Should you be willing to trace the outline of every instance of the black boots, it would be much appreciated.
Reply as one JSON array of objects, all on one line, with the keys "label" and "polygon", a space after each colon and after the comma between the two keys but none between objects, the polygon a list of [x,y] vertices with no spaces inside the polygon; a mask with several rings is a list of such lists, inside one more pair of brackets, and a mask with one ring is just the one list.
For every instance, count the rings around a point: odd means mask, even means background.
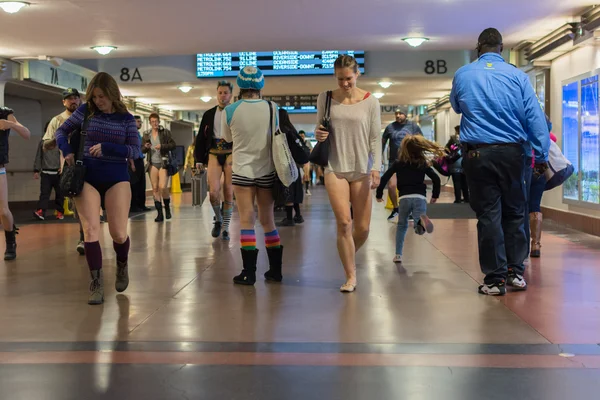
[{"label": "black boots", "polygon": [[270,269],[263,275],[267,281],[282,282],[282,262],[283,246],[277,248],[267,248],[267,252],[269,260]]},{"label": "black boots", "polygon": [[165,211],[163,215],[163,208],[161,202],[155,200],[155,207],[158,213],[157,217],[154,222],[163,222],[165,218],[168,220],[172,218],[172,216],[170,208],[170,199],[163,199],[164,203],[164,209]]},{"label": "black boots", "polygon": [[16,239],[17,229],[13,226],[13,231],[5,231],[6,244],[6,248],[4,258],[4,260],[12,260],[16,259]]},{"label": "black boots", "polygon": [[165,217],[168,221],[169,220],[172,218],[170,207],[170,198],[168,199],[163,199],[165,211]]},{"label": "black boots", "polygon": [[[258,250],[247,250],[241,249],[243,264],[243,270],[241,274],[233,278],[234,283],[245,285],[253,285],[256,281],[256,269],[258,253]],[[267,253],[269,260],[270,269],[263,275],[267,281],[278,282],[282,282],[282,264],[283,246],[277,248],[267,249]]]},{"label": "black boots", "polygon": [[155,201],[155,207],[158,213],[157,217],[155,220],[155,222],[163,222],[164,220],[164,218],[162,206],[161,202],[157,201]]},{"label": "black boots", "polygon": [[243,262],[243,270],[240,275],[234,277],[233,280],[235,284],[248,285],[253,285],[256,281],[256,269],[258,253],[258,249],[252,250],[247,250],[241,249],[242,258]]}]

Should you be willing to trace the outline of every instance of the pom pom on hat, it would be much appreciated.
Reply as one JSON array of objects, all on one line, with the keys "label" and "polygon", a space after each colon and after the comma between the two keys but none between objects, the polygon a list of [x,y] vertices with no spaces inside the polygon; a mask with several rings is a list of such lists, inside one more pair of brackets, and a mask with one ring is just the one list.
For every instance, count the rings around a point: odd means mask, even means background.
[{"label": "pom pom on hat", "polygon": [[240,89],[250,89],[261,90],[264,86],[264,77],[262,72],[259,68],[251,66],[247,66],[242,69],[238,75],[237,80],[237,84]]}]

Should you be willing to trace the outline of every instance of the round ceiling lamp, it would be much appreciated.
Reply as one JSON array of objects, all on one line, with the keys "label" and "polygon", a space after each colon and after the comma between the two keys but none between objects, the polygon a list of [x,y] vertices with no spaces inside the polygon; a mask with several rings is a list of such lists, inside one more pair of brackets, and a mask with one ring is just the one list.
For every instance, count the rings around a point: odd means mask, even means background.
[{"label": "round ceiling lamp", "polygon": [[94,46],[90,48],[94,50],[97,52],[101,55],[107,55],[112,52],[112,51],[117,49],[117,47],[115,46]]},{"label": "round ceiling lamp", "polygon": [[0,4],[0,8],[1,8],[6,12],[10,14],[13,14],[18,12],[23,8],[30,5],[31,4],[27,2],[15,1],[1,1]]},{"label": "round ceiling lamp", "polygon": [[401,39],[404,41],[408,44],[413,47],[418,47],[429,40],[428,38],[420,37],[409,37]]}]

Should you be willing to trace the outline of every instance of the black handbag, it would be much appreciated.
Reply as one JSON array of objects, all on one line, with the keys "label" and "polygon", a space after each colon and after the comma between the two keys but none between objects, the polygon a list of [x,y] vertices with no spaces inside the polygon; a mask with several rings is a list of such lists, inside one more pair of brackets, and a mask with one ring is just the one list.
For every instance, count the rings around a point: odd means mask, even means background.
[{"label": "black handbag", "polygon": [[[326,140],[322,142],[318,142],[313,149],[309,157],[309,161],[314,164],[324,167],[328,166],[328,162],[331,145],[330,140],[330,136],[328,136]],[[328,91],[327,93],[325,114],[321,123],[326,129],[326,130],[330,131],[330,111],[332,95],[332,91]]]},{"label": "black handbag", "polygon": [[83,189],[86,171],[86,168],[83,163],[85,141],[87,134],[87,130],[90,120],[88,111],[86,110],[82,124],[80,129],[72,133],[70,141],[71,146],[77,144],[78,150],[75,156],[75,161],[73,165],[68,165],[64,166],[60,180],[60,188],[63,195],[70,197],[76,197],[81,193]]},{"label": "black handbag", "polygon": [[166,167],[168,176],[173,176],[178,173],[179,167],[179,166],[176,158],[173,152],[174,151],[169,151],[168,154],[168,158]]}]

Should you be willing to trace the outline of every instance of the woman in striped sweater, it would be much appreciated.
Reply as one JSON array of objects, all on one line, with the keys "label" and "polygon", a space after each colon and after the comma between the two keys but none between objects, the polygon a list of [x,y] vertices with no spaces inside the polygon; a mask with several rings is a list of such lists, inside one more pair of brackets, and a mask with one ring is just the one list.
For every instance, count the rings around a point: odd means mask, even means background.
[{"label": "woman in striped sweater", "polygon": [[74,199],[83,228],[85,240],[85,253],[92,279],[88,304],[103,304],[104,292],[102,270],[102,254],[99,242],[100,221],[98,214],[102,201],[105,205],[109,226],[117,261],[115,289],[121,293],[128,287],[128,258],[130,243],[127,231],[129,207],[131,198],[127,160],[140,158],[140,139],[134,117],[127,110],[116,82],[109,74],[101,72],[92,79],[86,91],[86,103],[78,108],[71,116],[56,132],[57,143],[69,166],[74,164],[74,156],[78,149],[71,147],[68,140],[71,133],[82,127],[86,115],[89,120],[84,145],[83,163],[86,167],[85,185],[81,194]]}]

